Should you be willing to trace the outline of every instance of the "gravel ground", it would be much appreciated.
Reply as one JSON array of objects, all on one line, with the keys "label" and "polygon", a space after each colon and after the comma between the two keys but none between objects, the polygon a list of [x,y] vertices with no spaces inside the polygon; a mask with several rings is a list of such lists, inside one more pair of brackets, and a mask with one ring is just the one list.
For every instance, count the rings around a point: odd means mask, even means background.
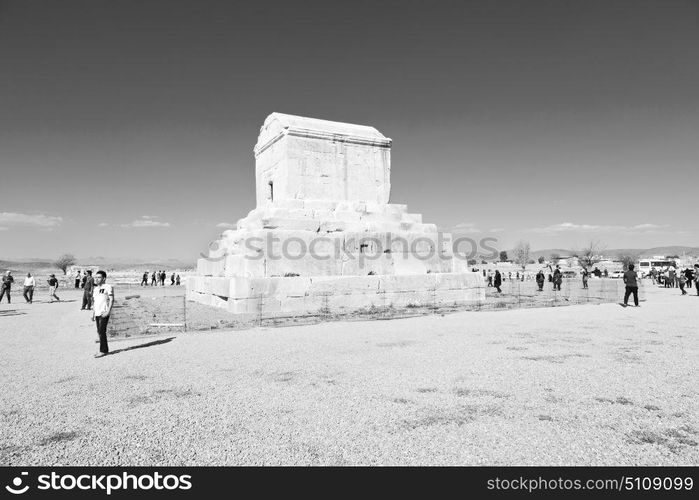
[{"label": "gravel ground", "polygon": [[64,291],[65,297],[76,302],[24,304],[18,292],[12,305],[0,304],[0,376],[2,384],[0,415],[0,465],[119,465],[358,464],[579,465],[699,465],[697,383],[699,297],[679,296],[678,290],[648,288],[641,309],[610,304],[499,311],[465,312],[386,321],[344,322],[279,328],[202,332],[111,342],[112,355],[94,360],[96,334],[88,312],[80,311],[76,293]]}]

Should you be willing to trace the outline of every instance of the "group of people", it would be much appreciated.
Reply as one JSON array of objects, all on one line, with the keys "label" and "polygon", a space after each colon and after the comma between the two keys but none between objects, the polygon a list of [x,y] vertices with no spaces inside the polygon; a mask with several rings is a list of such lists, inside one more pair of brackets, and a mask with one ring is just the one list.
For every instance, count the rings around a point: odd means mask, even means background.
[{"label": "group of people", "polygon": [[[11,289],[14,282],[14,278],[11,271],[9,269],[2,277],[2,283],[0,289],[0,303],[6,295],[8,304],[11,304]],[[36,279],[29,271],[23,283],[23,296],[26,302],[30,304],[33,303],[34,291],[36,286]],[[60,298],[55,294],[59,283],[54,274],[50,274],[47,280],[49,287],[49,302],[60,301]]]},{"label": "group of people", "polygon": [[[498,293],[502,293],[501,287],[504,279],[509,279],[511,282],[513,278],[512,272],[508,273],[507,278],[496,268],[495,271],[487,270],[483,270],[483,275],[487,281],[487,287],[495,287]],[[556,266],[556,268],[553,272],[548,274],[548,282],[552,283],[554,290],[560,291],[563,277],[560,266]],[[545,283],[547,279],[543,269],[540,269],[534,278],[538,287],[538,291],[542,291]],[[523,281],[531,279],[531,275],[527,273],[516,271],[514,277],[518,281]],[[587,281],[584,279],[584,285],[587,289]]]},{"label": "group of people", "polygon": [[[159,285],[161,286],[165,286],[165,282],[167,278],[167,273],[164,271],[153,271],[150,277],[151,278],[150,285],[153,286]],[[181,283],[181,279],[179,274],[172,273],[170,277],[171,286],[179,286]],[[149,272],[145,271],[142,277],[141,286],[148,286],[149,279]]]},{"label": "group of people", "polygon": [[[75,288],[83,288],[82,310],[92,310],[92,320],[95,321],[100,343],[100,351],[94,357],[102,357],[108,354],[107,327],[114,300],[113,286],[106,284],[107,273],[101,270],[96,272],[95,277],[90,269],[83,274],[78,270],[75,281]],[[8,303],[11,303],[11,288],[15,281],[9,269],[2,277],[2,282],[0,290],[0,302],[6,295]],[[27,303],[33,303],[34,288],[36,287],[36,279],[31,273],[27,273],[24,283],[23,295]],[[50,274],[47,280],[49,287],[49,302],[61,301],[55,292],[59,285],[59,281],[54,274]]]},{"label": "group of people", "polygon": [[658,285],[662,285],[666,288],[680,288],[682,295],[686,295],[685,287],[691,289],[693,284],[699,280],[699,266],[695,265],[693,270],[688,267],[683,270],[677,269],[674,267],[670,267],[663,270],[659,270],[652,268],[648,275],[654,284]]}]

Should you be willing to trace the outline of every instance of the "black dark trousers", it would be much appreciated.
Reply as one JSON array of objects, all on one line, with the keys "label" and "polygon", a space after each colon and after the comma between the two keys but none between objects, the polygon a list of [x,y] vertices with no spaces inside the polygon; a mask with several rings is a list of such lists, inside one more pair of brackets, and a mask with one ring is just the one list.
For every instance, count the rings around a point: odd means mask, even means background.
[{"label": "black dark trousers", "polygon": [[25,286],[23,290],[23,295],[26,301],[30,303],[33,301],[33,295],[34,287],[32,286]]},{"label": "black dark trousers", "polygon": [[100,341],[100,352],[105,354],[109,352],[107,340],[107,328],[109,316],[105,317],[97,316],[95,319],[96,326]]},{"label": "black dark trousers", "polygon": [[629,297],[633,294],[634,299],[634,303],[637,307],[639,305],[638,292],[638,287],[636,286],[626,286],[626,289],[624,299],[624,304],[628,306],[628,301]]},{"label": "black dark trousers", "polygon": [[92,299],[93,301],[92,292],[90,291],[84,291],[83,296],[82,305],[82,309],[91,309],[92,307]]},{"label": "black dark trousers", "polygon": [[11,303],[10,290],[12,290],[8,287],[2,287],[0,290],[0,303],[2,300],[6,293],[7,297],[7,301],[9,305]]}]

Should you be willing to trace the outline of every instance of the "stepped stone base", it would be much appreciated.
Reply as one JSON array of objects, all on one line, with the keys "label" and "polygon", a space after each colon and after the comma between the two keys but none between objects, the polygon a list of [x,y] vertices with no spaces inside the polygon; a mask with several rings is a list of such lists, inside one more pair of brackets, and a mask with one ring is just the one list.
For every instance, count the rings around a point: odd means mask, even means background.
[{"label": "stepped stone base", "polygon": [[277,314],[300,315],[318,314],[328,309],[335,313],[346,314],[373,307],[388,307],[401,308],[430,305],[437,306],[458,306],[485,299],[482,279],[476,273],[431,273],[422,275],[386,275],[254,278],[235,277],[231,278],[194,276],[187,278],[187,299],[207,305],[224,308],[233,313],[273,315]]}]

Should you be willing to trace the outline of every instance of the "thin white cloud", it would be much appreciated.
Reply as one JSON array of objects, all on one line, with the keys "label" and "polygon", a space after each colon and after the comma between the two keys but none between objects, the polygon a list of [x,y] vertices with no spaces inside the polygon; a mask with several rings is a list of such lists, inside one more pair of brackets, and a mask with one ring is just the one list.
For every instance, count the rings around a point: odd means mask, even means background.
[{"label": "thin white cloud", "polygon": [[164,222],[157,220],[161,217],[155,216],[141,216],[143,218],[135,220],[130,223],[126,224],[121,224],[121,227],[128,228],[143,228],[166,227],[171,227],[172,225],[168,222]]},{"label": "thin white cloud", "polygon": [[109,226],[109,224],[105,222],[101,222],[96,226],[101,227],[105,227]]},{"label": "thin white cloud", "polygon": [[225,228],[229,229],[238,227],[234,224],[225,222],[221,222],[216,225],[217,228]]},{"label": "thin white cloud", "polygon": [[63,222],[63,218],[58,216],[53,216],[42,214],[27,214],[8,212],[2,212],[0,215],[0,223],[4,227],[27,227],[50,228],[60,226]]},{"label": "thin white cloud", "polygon": [[475,223],[469,223],[463,222],[455,225],[445,230],[449,231],[454,232],[462,234],[469,233],[482,233],[483,231],[477,227]]},{"label": "thin white cloud", "polygon": [[499,227],[495,227],[497,228],[490,228],[488,232],[492,233],[501,232],[502,232],[506,229]]},{"label": "thin white cloud", "polygon": [[5,231],[9,229],[10,228],[4,227],[0,227],[0,231]]},{"label": "thin white cloud", "polygon": [[669,228],[669,225],[662,225],[647,223],[638,224],[629,226],[619,225],[604,225],[578,224],[570,222],[562,222],[564,223],[555,224],[543,227],[527,229],[526,232],[543,233],[581,232],[661,232]]}]

